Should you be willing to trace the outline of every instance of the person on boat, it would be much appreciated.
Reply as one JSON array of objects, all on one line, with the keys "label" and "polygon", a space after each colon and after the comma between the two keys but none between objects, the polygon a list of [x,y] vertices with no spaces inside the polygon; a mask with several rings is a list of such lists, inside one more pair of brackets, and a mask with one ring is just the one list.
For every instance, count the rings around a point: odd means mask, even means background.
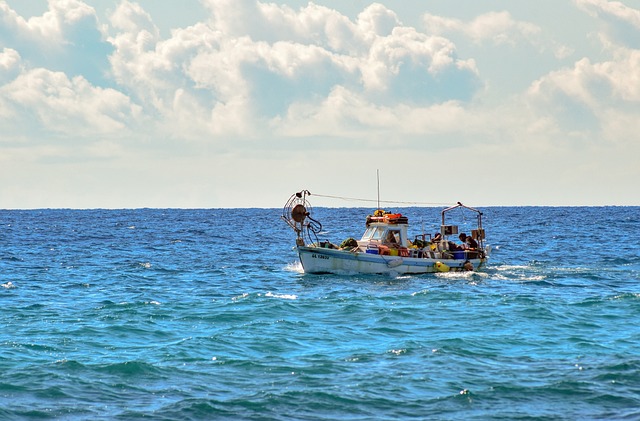
[{"label": "person on boat", "polygon": [[429,248],[433,251],[437,249],[439,244],[442,239],[441,234],[438,232],[436,232],[431,238],[428,244],[429,244]]},{"label": "person on boat", "polygon": [[470,236],[468,236],[464,233],[459,234],[459,239],[461,240],[463,249],[477,249],[478,245],[477,241]]},{"label": "person on boat", "polygon": [[393,231],[388,231],[384,241],[385,244],[391,247],[399,247],[400,243],[399,232]]}]

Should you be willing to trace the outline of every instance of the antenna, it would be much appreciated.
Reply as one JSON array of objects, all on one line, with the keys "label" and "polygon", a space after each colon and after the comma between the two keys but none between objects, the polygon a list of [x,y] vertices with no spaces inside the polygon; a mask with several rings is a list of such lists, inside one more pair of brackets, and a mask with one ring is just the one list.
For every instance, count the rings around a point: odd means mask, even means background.
[{"label": "antenna", "polygon": [[377,174],[377,209],[380,209],[380,182],[379,173],[379,169],[376,170]]}]

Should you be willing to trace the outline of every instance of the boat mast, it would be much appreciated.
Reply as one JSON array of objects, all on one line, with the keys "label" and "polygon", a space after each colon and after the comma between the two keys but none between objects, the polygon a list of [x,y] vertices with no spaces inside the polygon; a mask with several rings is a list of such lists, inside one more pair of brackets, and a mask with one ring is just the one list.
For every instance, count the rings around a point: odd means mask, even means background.
[{"label": "boat mast", "polygon": [[377,176],[377,208],[379,211],[380,207],[380,192],[379,173],[379,169],[376,170]]}]

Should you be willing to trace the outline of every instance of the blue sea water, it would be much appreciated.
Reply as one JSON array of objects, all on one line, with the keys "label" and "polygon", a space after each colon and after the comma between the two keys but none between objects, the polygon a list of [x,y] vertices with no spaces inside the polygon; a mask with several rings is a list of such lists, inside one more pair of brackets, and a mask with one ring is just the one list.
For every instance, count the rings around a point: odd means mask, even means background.
[{"label": "blue sea water", "polygon": [[[418,275],[303,275],[293,248],[294,235],[280,219],[281,209],[175,210],[0,210],[0,419],[128,420],[143,419],[377,420],[382,419],[640,419],[640,207],[494,207],[484,209],[484,224],[493,252],[483,272]],[[316,208],[316,216],[324,225],[323,237],[339,244],[345,237],[361,235],[369,209]],[[440,208],[404,208],[416,233],[437,230]]]}]

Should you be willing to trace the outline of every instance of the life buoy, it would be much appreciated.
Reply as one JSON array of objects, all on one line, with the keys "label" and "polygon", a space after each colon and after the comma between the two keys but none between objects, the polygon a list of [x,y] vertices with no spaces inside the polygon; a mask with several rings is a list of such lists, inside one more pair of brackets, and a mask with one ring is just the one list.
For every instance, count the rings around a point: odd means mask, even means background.
[{"label": "life buoy", "polygon": [[436,271],[441,272],[448,272],[450,271],[450,267],[447,265],[439,261],[437,261],[434,265]]}]

